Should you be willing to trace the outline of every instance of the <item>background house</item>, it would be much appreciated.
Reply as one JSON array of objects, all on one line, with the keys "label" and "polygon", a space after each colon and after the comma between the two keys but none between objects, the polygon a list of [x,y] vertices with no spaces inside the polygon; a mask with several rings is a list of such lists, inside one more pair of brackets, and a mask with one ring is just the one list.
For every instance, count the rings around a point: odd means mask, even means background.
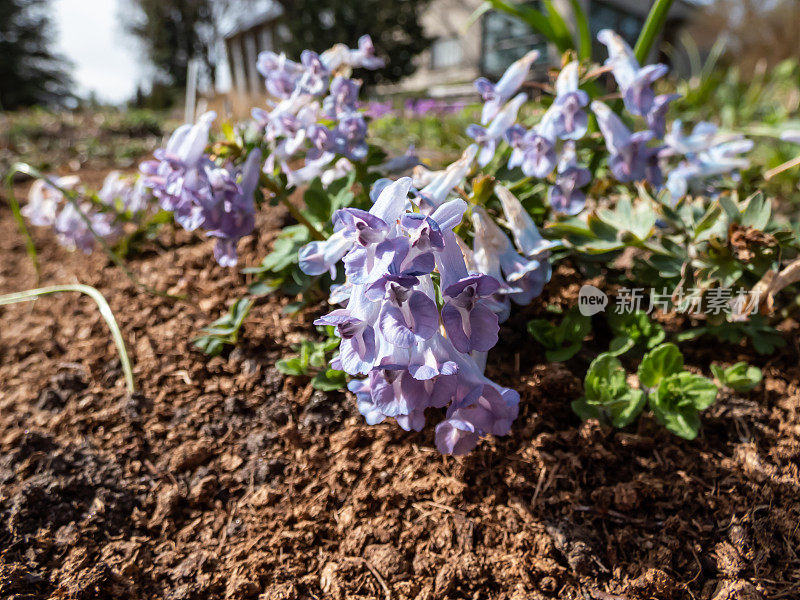
[{"label": "background house", "polygon": [[[397,84],[380,88],[381,93],[400,92],[426,94],[436,97],[448,97],[474,94],[472,83],[479,75],[497,79],[509,65],[532,49],[538,49],[542,55],[533,70],[542,78],[548,68],[561,60],[555,47],[520,21],[499,12],[488,12],[476,23],[470,23],[470,17],[481,4],[483,0],[433,0],[424,18],[425,30],[434,40],[430,49],[418,56],[419,68],[414,74]],[[619,32],[632,46],[637,39],[652,4],[646,0],[579,0],[589,18],[594,46],[593,50],[595,57],[605,56],[605,49],[596,39],[597,33],[606,27]],[[673,41],[682,27],[686,24],[694,9],[689,3],[679,0],[672,5],[664,35],[669,41]],[[569,0],[554,0],[554,4],[565,17],[572,14]],[[568,24],[574,23],[574,19],[566,18]]]}]

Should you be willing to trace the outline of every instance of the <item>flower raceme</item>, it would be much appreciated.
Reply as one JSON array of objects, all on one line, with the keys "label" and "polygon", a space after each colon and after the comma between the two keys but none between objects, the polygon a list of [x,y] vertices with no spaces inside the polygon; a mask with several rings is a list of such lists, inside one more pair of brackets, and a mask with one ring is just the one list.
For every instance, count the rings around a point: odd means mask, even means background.
[{"label": "flower raceme", "polygon": [[[140,178],[122,176],[118,171],[112,171],[106,178],[101,189],[91,198],[90,192],[80,185],[80,180],[77,176],[57,177],[34,181],[29,192],[28,202],[20,211],[35,226],[53,227],[59,243],[70,250],[79,250],[89,255],[93,251],[98,237],[112,243],[122,233],[122,224],[125,220],[140,218],[150,207],[150,198]],[[77,205],[67,200],[62,190],[69,192],[73,191],[78,193]]]},{"label": "flower raceme", "polygon": [[238,259],[236,245],[239,239],[251,233],[255,224],[255,208],[254,197],[262,166],[260,149],[255,149],[250,152],[244,165],[218,165],[205,153],[211,126],[216,117],[215,112],[208,112],[194,125],[184,125],[175,131],[164,149],[155,151],[155,160],[145,162],[140,166],[145,182],[164,210],[173,212],[175,220],[187,230],[205,229],[208,235],[217,239],[214,251],[217,262],[222,266],[236,266]]},{"label": "flower raceme", "polygon": [[[258,69],[265,79],[266,90],[270,94],[269,109],[255,108],[252,112],[253,119],[262,131],[269,151],[264,171],[272,175],[277,168],[284,173],[291,185],[302,184],[320,176],[324,179],[333,170],[344,170],[343,160],[349,163],[363,161],[367,154],[367,124],[362,113],[357,109],[361,82],[350,77],[352,70],[357,68],[376,69],[384,65],[383,60],[375,56],[375,49],[370,36],[362,36],[355,50],[339,44],[320,54],[307,50],[303,52],[299,63],[272,52],[262,52],[258,58]],[[303,167],[294,170],[289,164],[301,158],[305,161]]]},{"label": "flower raceme", "polygon": [[[349,294],[341,298],[346,305],[317,320],[314,324],[335,326],[341,340],[340,353],[332,365],[352,375],[366,375],[366,379],[352,381],[348,387],[357,395],[359,410],[371,425],[393,417],[405,430],[421,430],[425,424],[427,408],[447,408],[445,419],[436,428],[436,445],[442,453],[463,454],[475,447],[481,435],[506,435],[518,410],[519,395],[488,380],[473,355],[485,353],[497,343],[499,324],[489,299],[500,290],[500,283],[488,275],[468,271],[453,228],[461,222],[467,206],[463,199],[444,200],[434,209],[418,213],[409,197],[412,180],[406,177],[383,186],[369,212],[346,207],[334,214],[335,234],[325,242],[314,242],[303,250],[301,268],[311,273],[328,269],[335,256],[345,264]],[[443,302],[440,310],[437,304],[437,287]],[[436,281],[431,275],[438,270]]]}]

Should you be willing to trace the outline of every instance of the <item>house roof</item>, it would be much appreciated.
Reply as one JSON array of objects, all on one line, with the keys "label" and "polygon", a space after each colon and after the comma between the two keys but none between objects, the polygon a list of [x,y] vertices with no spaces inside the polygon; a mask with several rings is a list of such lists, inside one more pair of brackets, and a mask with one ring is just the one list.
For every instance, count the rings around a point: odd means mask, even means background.
[{"label": "house roof", "polygon": [[222,28],[224,38],[227,39],[258,26],[275,20],[284,12],[279,3],[273,0],[265,0],[255,7],[251,7],[247,10],[233,16]]}]

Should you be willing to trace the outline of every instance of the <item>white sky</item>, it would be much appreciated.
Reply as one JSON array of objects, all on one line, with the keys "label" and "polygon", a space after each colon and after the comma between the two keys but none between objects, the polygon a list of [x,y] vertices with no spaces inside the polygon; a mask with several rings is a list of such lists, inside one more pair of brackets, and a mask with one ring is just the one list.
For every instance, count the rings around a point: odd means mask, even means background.
[{"label": "white sky", "polygon": [[101,100],[120,104],[134,95],[138,83],[146,79],[147,68],[145,56],[134,39],[124,32],[119,13],[122,0],[54,0],[51,5],[53,12],[53,23],[58,35],[54,48],[69,58],[74,64],[73,77],[78,85],[77,94],[84,96],[93,90]]}]

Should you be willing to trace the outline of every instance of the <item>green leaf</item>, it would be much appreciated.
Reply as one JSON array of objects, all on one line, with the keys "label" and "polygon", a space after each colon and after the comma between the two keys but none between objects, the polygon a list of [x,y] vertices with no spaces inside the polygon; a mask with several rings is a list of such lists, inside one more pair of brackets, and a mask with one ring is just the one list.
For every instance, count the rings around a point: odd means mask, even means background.
[{"label": "green leaf", "polygon": [[253,304],[253,298],[239,298],[232,304],[227,314],[216,320],[207,327],[201,329],[206,334],[193,340],[193,345],[212,357],[222,352],[225,345],[235,345],[238,341],[239,332]]},{"label": "green leaf", "polygon": [[570,0],[578,34],[578,54],[580,59],[591,61],[592,55],[592,39],[589,21],[580,0]]},{"label": "green leaf", "polygon": [[698,434],[700,425],[700,420],[699,413],[695,410],[687,409],[680,411],[666,411],[651,405],[654,414],[659,422],[668,430],[672,433],[688,440],[692,440],[696,438]]},{"label": "green leaf", "polygon": [[281,359],[276,362],[276,368],[281,372],[287,375],[298,376],[304,375],[307,373],[307,369],[303,365],[301,360],[298,356],[286,359]]},{"label": "green leaf", "polygon": [[614,356],[620,356],[624,354],[635,346],[635,342],[630,338],[626,336],[618,336],[611,339],[608,353]]},{"label": "green leaf", "polygon": [[105,321],[109,329],[119,355],[121,366],[129,393],[134,393],[136,389],[132,365],[124,341],[121,330],[108,303],[100,291],[93,287],[81,284],[64,284],[7,294],[0,296],[0,306],[35,300],[42,296],[67,292],[77,292],[89,296],[97,305],[101,316]]},{"label": "green leaf", "polygon": [[312,386],[316,389],[324,391],[335,391],[344,389],[346,386],[346,374],[342,371],[331,369],[318,373],[312,380]]},{"label": "green leaf", "polygon": [[720,217],[722,213],[722,209],[719,203],[715,202],[709,208],[698,223],[694,226],[694,238],[696,241],[705,239],[702,235],[705,231],[710,231],[716,224],[720,222]]},{"label": "green leaf", "polygon": [[762,371],[757,367],[751,366],[744,362],[738,362],[731,366],[726,368],[716,365],[711,365],[712,372],[721,384],[732,389],[737,392],[744,393],[748,392],[755,388],[762,381],[763,377]]},{"label": "green leaf", "polygon": [[[663,341],[665,337],[665,333],[661,325],[651,320],[645,311],[639,311],[619,313],[610,312],[606,315],[609,326],[616,337],[612,342],[613,348],[617,349],[627,346],[626,340],[630,340],[635,345],[643,346],[649,349],[654,347]],[[628,350],[631,346],[618,353],[618,355]]]},{"label": "green leaf", "polygon": [[666,22],[673,0],[656,0],[652,6],[635,46],[634,51],[636,58],[641,65],[645,63],[656,40],[662,31]]},{"label": "green leaf", "polygon": [[600,407],[594,404],[590,404],[587,402],[585,396],[571,402],[571,408],[580,419],[584,421],[594,418],[602,421],[604,417],[603,412]]},{"label": "green leaf", "polygon": [[556,348],[561,341],[556,337],[558,332],[557,327],[549,321],[545,319],[534,319],[528,322],[527,327],[529,334],[533,337],[546,348]]},{"label": "green leaf", "polygon": [[742,214],[741,220],[741,224],[747,227],[751,227],[755,229],[762,230],[768,225],[771,214],[771,204],[769,198],[765,197],[762,192],[757,192],[748,199],[746,208]]},{"label": "green leaf", "polygon": [[[486,0],[485,4],[489,4],[492,8],[513,16],[519,19],[552,42],[556,43],[556,36],[547,17],[541,12],[528,6],[502,0]],[[559,51],[562,52],[570,48],[565,48],[559,47]]]},{"label": "green leaf", "polygon": [[581,349],[581,342],[577,342],[559,349],[546,351],[545,356],[549,362],[563,362],[571,358]]},{"label": "green leaf", "polygon": [[665,343],[648,352],[643,358],[638,370],[638,377],[641,385],[651,389],[657,386],[665,378],[678,373],[683,369],[683,357],[680,351],[676,345],[671,343]]},{"label": "green leaf", "polygon": [[561,362],[567,360],[573,356],[580,350],[583,340],[589,333],[591,329],[591,322],[590,318],[581,314],[574,306],[564,316],[561,322],[557,325],[553,325],[550,321],[543,319],[532,319],[527,325],[529,333],[541,344],[546,348],[546,359],[551,362]]},{"label": "green leaf", "polygon": [[600,355],[591,363],[585,378],[584,385],[587,402],[604,404],[612,401],[629,389],[626,380],[626,374],[619,360],[610,354],[605,353]]},{"label": "green leaf", "polygon": [[601,354],[591,364],[585,379],[584,385],[586,396],[572,403],[573,410],[582,418],[601,418],[610,422],[614,427],[621,428],[631,423],[643,410],[646,400],[644,391],[630,388],[627,384],[625,371],[617,358],[608,354]]},{"label": "green leaf", "polygon": [[629,388],[614,400],[604,406],[605,410],[609,413],[612,425],[617,428],[621,428],[625,427],[634,421],[643,410],[646,403],[646,396],[643,390],[633,389]]},{"label": "green leaf", "polygon": [[671,432],[686,439],[694,439],[697,435],[700,426],[699,411],[706,409],[714,403],[718,391],[714,383],[705,377],[684,371],[664,378],[650,396],[650,405],[657,419]]}]

